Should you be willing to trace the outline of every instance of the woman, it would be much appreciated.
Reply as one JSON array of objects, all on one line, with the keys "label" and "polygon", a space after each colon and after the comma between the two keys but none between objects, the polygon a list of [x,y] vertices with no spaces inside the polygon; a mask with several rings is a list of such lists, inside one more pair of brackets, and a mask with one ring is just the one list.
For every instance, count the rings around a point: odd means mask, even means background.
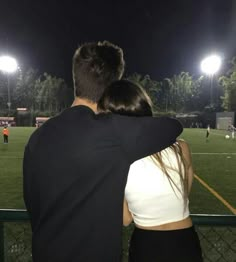
[{"label": "woman", "polygon": [[[189,203],[188,196],[191,189],[193,177],[193,171],[190,151],[187,143],[182,140],[178,140],[175,144],[160,152],[137,161],[132,164],[129,171],[125,194],[123,220],[123,224],[127,226],[134,220],[135,228],[131,238],[129,252],[129,262],[152,262],[157,261],[174,262],[201,262],[202,258],[200,244],[197,234],[194,229],[189,213]],[[143,89],[139,86],[127,80],[122,80],[113,83],[106,89],[98,105],[99,111],[108,111],[122,115],[137,116],[152,116],[151,100]]]}]

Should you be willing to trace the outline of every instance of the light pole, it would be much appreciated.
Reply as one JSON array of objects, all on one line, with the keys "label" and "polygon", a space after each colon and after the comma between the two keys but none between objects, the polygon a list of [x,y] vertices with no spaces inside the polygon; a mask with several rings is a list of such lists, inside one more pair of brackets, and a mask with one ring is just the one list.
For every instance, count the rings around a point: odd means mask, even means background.
[{"label": "light pole", "polygon": [[220,68],[221,66],[221,60],[220,56],[216,55],[211,55],[202,60],[201,65],[201,69],[204,73],[210,77],[210,100],[211,108],[213,105],[213,101],[212,90],[213,80],[214,74],[216,74]]},{"label": "light pole", "polygon": [[10,116],[11,104],[10,86],[10,83],[9,74],[14,73],[17,69],[17,62],[15,58],[8,56],[1,56],[0,59],[0,70],[6,73],[7,73],[7,81],[8,99],[8,103],[7,101],[8,109],[8,117]]}]

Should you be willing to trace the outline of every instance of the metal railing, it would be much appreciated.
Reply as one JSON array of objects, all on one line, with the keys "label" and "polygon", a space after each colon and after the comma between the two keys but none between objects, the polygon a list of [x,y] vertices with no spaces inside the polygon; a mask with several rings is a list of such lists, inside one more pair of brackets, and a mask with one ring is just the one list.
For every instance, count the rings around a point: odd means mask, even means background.
[{"label": "metal railing", "polygon": [[[204,262],[236,262],[236,215],[191,215],[194,224],[199,236],[203,253]],[[25,210],[0,209],[0,262],[32,262],[31,251],[31,231],[28,214]],[[123,228],[123,261],[127,261],[128,245],[130,234],[131,234],[133,225]]]},{"label": "metal railing", "polygon": [[203,253],[204,261],[209,262],[236,262],[236,215],[192,215],[193,222],[197,231],[200,240]]},{"label": "metal railing", "polygon": [[0,209],[0,262],[32,262],[31,249],[31,227],[30,227],[28,214],[26,210],[8,209]]}]

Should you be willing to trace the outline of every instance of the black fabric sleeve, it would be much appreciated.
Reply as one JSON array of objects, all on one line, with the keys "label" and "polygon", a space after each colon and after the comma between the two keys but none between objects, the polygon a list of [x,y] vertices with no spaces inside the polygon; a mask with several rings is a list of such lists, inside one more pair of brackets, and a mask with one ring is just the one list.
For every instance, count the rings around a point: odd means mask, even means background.
[{"label": "black fabric sleeve", "polygon": [[166,117],[156,118],[158,117],[128,117],[117,115],[113,115],[113,122],[116,134],[120,139],[124,150],[128,155],[130,161],[133,162],[139,159],[152,154],[160,151],[171,145],[176,142],[176,138],[181,134],[183,130],[182,126],[178,120]]}]

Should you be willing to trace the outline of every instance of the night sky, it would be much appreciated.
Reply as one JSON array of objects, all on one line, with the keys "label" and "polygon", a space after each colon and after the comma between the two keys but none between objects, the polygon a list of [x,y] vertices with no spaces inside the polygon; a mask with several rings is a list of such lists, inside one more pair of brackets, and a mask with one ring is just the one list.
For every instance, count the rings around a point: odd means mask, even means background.
[{"label": "night sky", "polygon": [[182,71],[187,71],[194,75],[201,75],[199,64],[202,58],[210,52],[217,52],[224,57],[225,63],[236,54],[236,3],[232,0],[171,0],[160,1],[156,0],[122,1],[73,1],[67,0],[55,1],[6,1],[2,0],[0,6],[0,54],[9,54],[15,56],[22,68],[34,67],[41,72],[47,72],[63,78],[67,81],[71,81],[71,62],[73,54],[79,44],[90,41],[109,40],[122,47],[124,51],[126,62],[126,75],[136,72],[143,74],[149,74],[154,80],[160,80]]}]

